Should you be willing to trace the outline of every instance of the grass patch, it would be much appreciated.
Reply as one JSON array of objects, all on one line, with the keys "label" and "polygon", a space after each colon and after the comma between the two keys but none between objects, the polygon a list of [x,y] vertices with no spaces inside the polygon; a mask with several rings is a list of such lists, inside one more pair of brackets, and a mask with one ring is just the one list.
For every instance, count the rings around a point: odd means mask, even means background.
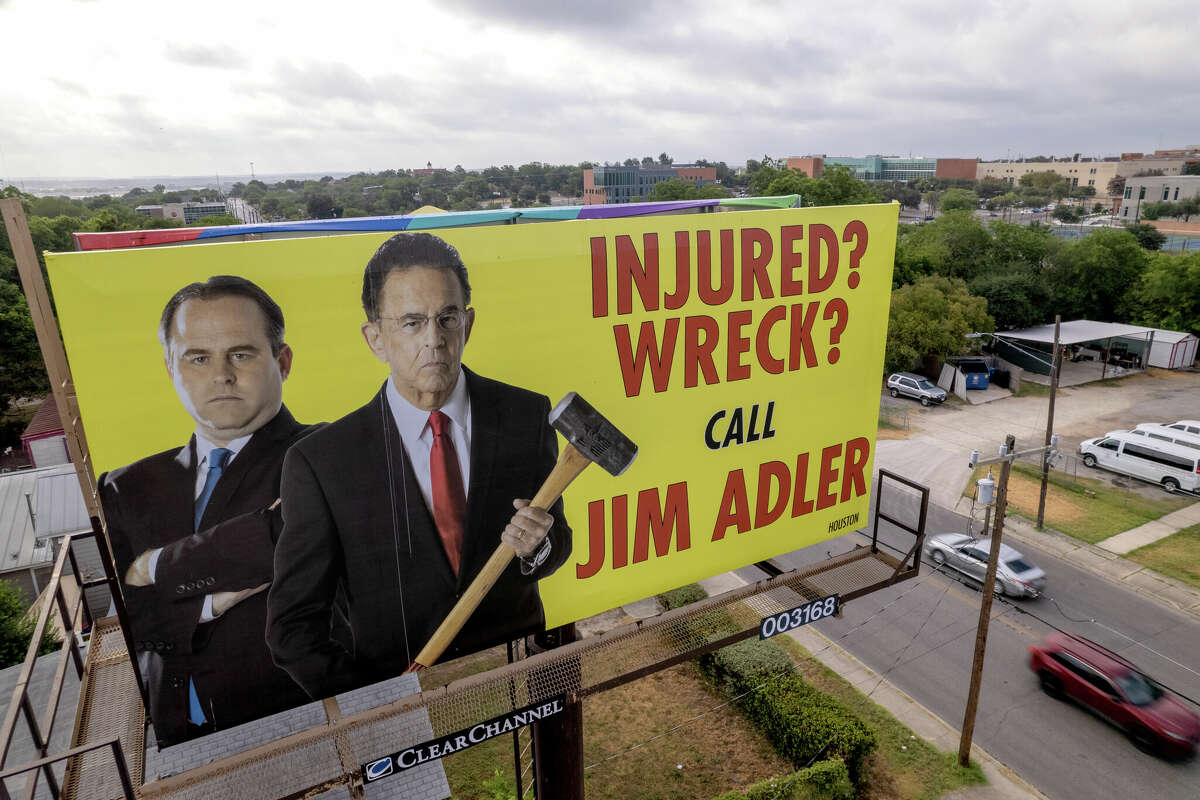
[{"label": "grass patch", "polygon": [[1158,541],[1132,551],[1126,557],[1160,573],[1200,589],[1200,525],[1195,525],[1177,532]]},{"label": "grass patch", "polygon": [[[1192,501],[1163,494],[1162,498],[1148,498],[1136,492],[1114,487],[1104,480],[1082,477],[1074,479],[1059,471],[1052,470],[1049,475],[1045,520],[1048,527],[1091,544],[1138,526],[1184,506]],[[1008,513],[1017,514],[1030,520],[1036,520],[1040,491],[1040,470],[1035,466],[1015,463],[1010,476],[1008,490]],[[979,467],[975,472],[965,494],[971,497],[976,480],[987,474],[987,467]],[[999,480],[999,466],[994,466],[993,477]]]},{"label": "grass patch", "polygon": [[[1017,397],[1049,397],[1050,393],[1049,386],[1026,380],[1021,380],[1019,391],[1013,394]],[[1059,389],[1060,395],[1063,390]]]},{"label": "grass patch", "polygon": [[[730,789],[742,789],[766,777],[788,775],[795,768],[775,751],[769,740],[732,705],[720,705],[726,701],[703,677],[695,663],[685,663],[584,700],[584,765],[600,764],[584,772],[588,800],[689,800],[714,797]],[[651,742],[652,738],[703,713],[703,717]],[[637,750],[625,751],[644,742]]]},{"label": "grass patch", "polygon": [[885,417],[881,416],[878,422],[878,428],[886,430],[904,430],[904,426],[893,422]]},{"label": "grass patch", "polygon": [[889,712],[862,693],[842,677],[809,654],[807,650],[788,636],[779,636],[774,640],[788,652],[797,664],[798,671],[811,685],[835,697],[855,712],[875,731],[877,747],[869,767],[866,795],[877,800],[933,800],[963,785],[984,783],[985,779],[977,763],[964,768],[958,766],[956,753],[942,752],[925,740],[916,736]]}]

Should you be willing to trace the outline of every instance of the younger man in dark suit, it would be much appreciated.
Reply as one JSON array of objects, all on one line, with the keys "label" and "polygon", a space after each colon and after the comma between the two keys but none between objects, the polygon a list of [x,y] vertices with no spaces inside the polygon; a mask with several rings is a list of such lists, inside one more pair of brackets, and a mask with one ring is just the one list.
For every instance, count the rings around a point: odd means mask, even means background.
[{"label": "younger man in dark suit", "polygon": [[284,320],[279,306],[256,285],[240,277],[218,276],[184,287],[170,299],[162,314],[159,333],[167,371],[186,410],[196,422],[195,434],[182,449],[163,451],[100,477],[101,500],[129,612],[140,667],[148,686],[151,716],[160,747],[244,722],[308,701],[286,674],[274,666],[264,640],[266,589],[272,578],[273,544],[280,526],[277,508],[283,455],[307,430],[282,405],[282,384],[290,371],[292,352],[284,342]]},{"label": "younger man in dark suit", "polygon": [[[276,661],[315,699],[399,674],[419,652],[502,539],[518,554],[447,651],[450,658],[545,628],[537,582],[568,560],[572,537],[559,501],[549,512],[527,506],[531,498],[556,463],[557,439],[547,420],[550,407],[547,397],[479,376],[461,365],[462,353],[475,322],[466,270],[456,249],[430,234],[397,234],[382,245],[368,262],[363,279],[364,337],[373,354],[389,366],[390,377],[370,403],[305,439],[285,459],[282,486],[284,528],[275,552],[275,578],[268,600],[268,640]],[[348,617],[352,639],[348,647],[330,635],[331,621]]]}]

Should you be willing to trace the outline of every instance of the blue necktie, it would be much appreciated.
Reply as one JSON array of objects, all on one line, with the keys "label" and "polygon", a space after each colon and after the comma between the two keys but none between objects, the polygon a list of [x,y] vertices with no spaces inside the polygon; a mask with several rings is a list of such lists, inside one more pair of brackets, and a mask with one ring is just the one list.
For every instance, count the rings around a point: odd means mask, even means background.
[{"label": "blue necktie", "polygon": [[[208,457],[208,470],[204,485],[199,496],[195,501],[194,514],[194,529],[198,529],[206,507],[221,476],[225,465],[233,451],[225,448],[213,448]],[[207,721],[201,705],[192,679],[189,677],[188,687],[189,703],[189,721],[196,725],[203,725]]]}]

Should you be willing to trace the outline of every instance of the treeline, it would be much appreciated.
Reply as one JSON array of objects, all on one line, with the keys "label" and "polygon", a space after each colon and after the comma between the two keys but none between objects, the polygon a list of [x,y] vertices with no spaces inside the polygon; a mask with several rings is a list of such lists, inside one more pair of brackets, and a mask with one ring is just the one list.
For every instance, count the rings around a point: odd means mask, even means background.
[{"label": "treeline", "polygon": [[1167,253],[1156,251],[1164,238],[1147,225],[1128,229],[1100,229],[1076,240],[1063,239],[1041,224],[1017,225],[995,219],[986,225],[971,213],[956,210],[929,223],[901,228],[897,243],[887,355],[888,370],[911,368],[916,360],[932,355],[942,357],[964,352],[967,333],[1024,328],[1051,322],[1057,313],[1065,320],[1082,318],[1123,322],[1200,333],[1200,253]]},{"label": "treeline", "polygon": [[[550,204],[553,195],[582,203],[584,171],[599,165],[586,161],[573,165],[557,165],[535,161],[516,167],[510,165],[492,166],[480,171],[466,171],[461,165],[448,170],[387,170],[371,173],[359,173],[338,179],[327,176],[315,181],[288,180],[268,185],[260,180],[234,184],[230,193],[254,206],[268,219],[319,219],[406,214],[426,205],[453,211],[468,211],[511,204],[526,207]],[[696,165],[716,167],[719,187],[702,187],[700,196],[727,197],[729,188],[739,185],[736,173],[724,163],[698,159]],[[655,192],[642,200],[692,199],[698,190],[688,181],[667,181],[655,186]],[[658,158],[626,159],[624,165],[673,165],[673,159],[663,152]]]}]

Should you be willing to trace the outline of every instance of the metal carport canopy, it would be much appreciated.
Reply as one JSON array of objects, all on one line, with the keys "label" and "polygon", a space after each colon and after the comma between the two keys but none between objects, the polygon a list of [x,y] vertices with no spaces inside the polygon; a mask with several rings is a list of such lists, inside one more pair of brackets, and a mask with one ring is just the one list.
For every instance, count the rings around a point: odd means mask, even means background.
[{"label": "metal carport canopy", "polygon": [[[1143,337],[1154,332],[1154,328],[1087,320],[1075,320],[1061,323],[1059,340],[1061,344],[1077,344],[1120,337]],[[1054,344],[1054,325],[1045,325],[1021,330],[998,332],[994,335],[1002,338]]]}]

